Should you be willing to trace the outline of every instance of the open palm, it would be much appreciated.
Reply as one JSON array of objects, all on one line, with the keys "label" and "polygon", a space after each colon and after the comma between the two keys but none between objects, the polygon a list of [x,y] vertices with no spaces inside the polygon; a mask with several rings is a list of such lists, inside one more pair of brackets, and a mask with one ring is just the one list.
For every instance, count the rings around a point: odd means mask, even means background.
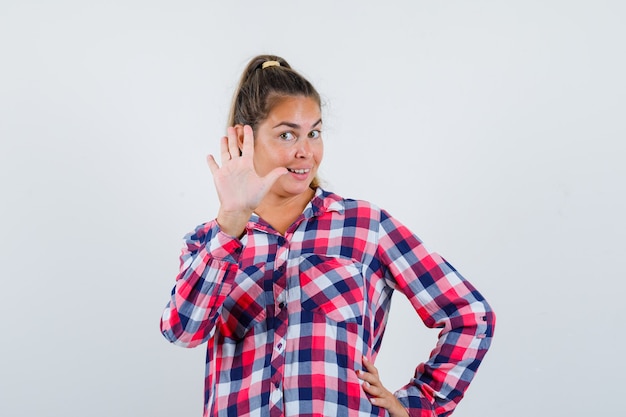
[{"label": "open palm", "polygon": [[[285,167],[275,168],[263,177],[258,175],[254,166],[254,136],[252,128],[247,126],[228,127],[226,136],[221,139],[220,147],[221,153],[221,168],[217,163],[212,155],[207,156],[207,162],[212,173],[220,204],[220,213],[217,220],[225,231],[230,230],[242,231],[250,215],[258,206],[276,180],[288,171]],[[244,136],[240,152],[239,141],[240,134]]]}]

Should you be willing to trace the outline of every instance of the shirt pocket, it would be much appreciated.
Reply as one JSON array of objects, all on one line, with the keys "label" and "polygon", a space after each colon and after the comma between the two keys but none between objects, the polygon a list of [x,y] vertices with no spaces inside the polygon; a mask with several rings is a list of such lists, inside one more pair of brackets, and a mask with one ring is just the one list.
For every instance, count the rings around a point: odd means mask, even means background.
[{"label": "shirt pocket", "polygon": [[316,255],[312,254],[301,257],[299,264],[299,272],[301,296],[301,304],[303,310],[322,314],[327,318],[336,322],[350,322],[362,324],[362,319],[364,307],[364,282],[361,264],[349,259]]},{"label": "shirt pocket", "polygon": [[266,304],[264,288],[265,276],[268,272],[265,271],[265,264],[251,266],[239,271],[232,288],[225,300],[220,311],[220,316],[218,320],[221,333],[226,337],[241,341],[246,334],[251,329],[265,321],[267,315],[266,310]]}]

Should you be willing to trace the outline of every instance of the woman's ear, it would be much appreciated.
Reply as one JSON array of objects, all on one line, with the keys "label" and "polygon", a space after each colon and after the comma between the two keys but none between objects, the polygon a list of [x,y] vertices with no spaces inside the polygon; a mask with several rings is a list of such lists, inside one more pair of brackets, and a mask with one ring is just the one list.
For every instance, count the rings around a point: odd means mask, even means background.
[{"label": "woman's ear", "polygon": [[243,149],[244,131],[243,126],[244,125],[238,124],[234,126],[237,138],[237,141],[240,152],[240,155]]}]

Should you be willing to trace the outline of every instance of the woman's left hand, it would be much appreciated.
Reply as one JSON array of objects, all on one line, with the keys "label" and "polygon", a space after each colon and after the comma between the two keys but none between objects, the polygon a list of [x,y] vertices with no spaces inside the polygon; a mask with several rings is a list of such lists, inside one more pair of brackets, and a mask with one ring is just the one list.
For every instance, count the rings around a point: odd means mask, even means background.
[{"label": "woman's left hand", "polygon": [[377,368],[363,356],[363,364],[365,367],[366,371],[357,370],[356,372],[358,377],[364,381],[362,385],[364,391],[368,396],[371,403],[379,407],[386,409],[391,417],[409,417],[408,411],[406,409],[394,395],[383,386],[380,380]]}]

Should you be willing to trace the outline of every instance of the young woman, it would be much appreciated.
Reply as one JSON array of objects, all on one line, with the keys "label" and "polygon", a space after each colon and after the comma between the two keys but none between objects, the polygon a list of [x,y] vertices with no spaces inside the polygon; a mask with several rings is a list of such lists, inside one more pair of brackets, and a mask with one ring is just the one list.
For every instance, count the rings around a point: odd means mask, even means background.
[{"label": "young woman", "polygon": [[[322,124],[319,95],[312,85],[278,56],[257,56],[248,64],[234,98],[226,136],[221,139],[220,165],[211,155],[207,158],[220,201],[218,216],[187,235],[176,283],[161,320],[161,333],[171,342],[189,348],[207,342],[204,416],[448,416],[460,401],[489,346],[496,318],[481,294],[439,255],[428,252],[418,238],[387,212],[365,201],[346,199],[320,188],[316,174],[323,157]],[[413,376],[407,375],[407,385],[392,393],[382,384],[374,363],[382,341],[393,291],[398,291],[408,298],[427,327],[443,329],[429,359],[418,365]]]}]

